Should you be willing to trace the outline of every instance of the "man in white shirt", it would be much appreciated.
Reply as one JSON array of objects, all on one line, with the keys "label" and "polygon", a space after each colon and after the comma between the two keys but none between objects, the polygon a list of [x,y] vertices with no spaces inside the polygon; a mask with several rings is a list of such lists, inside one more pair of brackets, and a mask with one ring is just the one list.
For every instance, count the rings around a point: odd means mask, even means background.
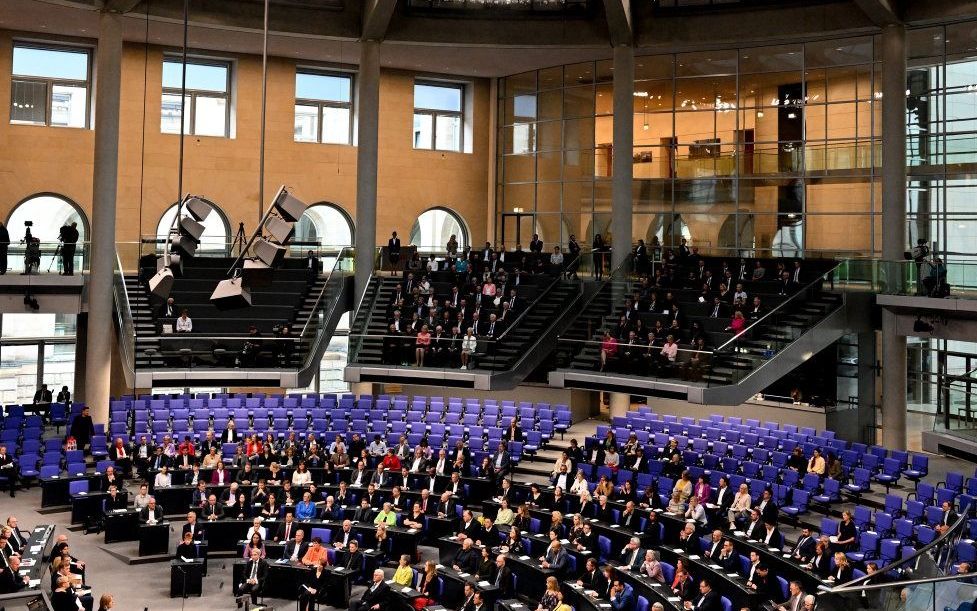
[{"label": "man in white shirt", "polygon": [[188,312],[185,308],[181,313],[180,317],[176,319],[175,331],[179,333],[188,333],[192,331],[192,320],[188,317]]}]

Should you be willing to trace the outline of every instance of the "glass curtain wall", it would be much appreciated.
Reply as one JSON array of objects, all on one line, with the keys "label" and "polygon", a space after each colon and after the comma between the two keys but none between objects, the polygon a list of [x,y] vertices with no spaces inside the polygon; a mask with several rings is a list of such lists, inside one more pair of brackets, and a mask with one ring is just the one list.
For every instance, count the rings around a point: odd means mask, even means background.
[{"label": "glass curtain wall", "polygon": [[880,84],[877,42],[871,37],[769,47],[636,57],[635,67],[633,151],[615,151],[613,140],[613,72],[610,60],[549,68],[500,79],[497,240],[512,248],[517,237],[524,243],[535,229],[546,243],[565,242],[570,233],[589,243],[598,232],[609,238],[613,155],[626,154],[633,158],[633,241],[672,246],[683,238],[706,251],[781,256],[831,254],[870,256],[880,251]]},{"label": "glass curtain wall", "polygon": [[56,396],[62,385],[74,391],[75,346],[77,319],[75,314],[8,314],[0,316],[0,400],[4,404],[22,404],[31,402],[36,391],[42,383],[47,384]]},{"label": "glass curtain wall", "polygon": [[[951,262],[971,262],[977,259],[974,246],[977,242],[977,183],[974,172],[977,153],[977,21],[913,30],[908,33],[907,112],[907,219],[910,244],[921,238],[929,242],[934,252]],[[947,279],[952,286],[962,278],[953,278],[956,268]]]}]

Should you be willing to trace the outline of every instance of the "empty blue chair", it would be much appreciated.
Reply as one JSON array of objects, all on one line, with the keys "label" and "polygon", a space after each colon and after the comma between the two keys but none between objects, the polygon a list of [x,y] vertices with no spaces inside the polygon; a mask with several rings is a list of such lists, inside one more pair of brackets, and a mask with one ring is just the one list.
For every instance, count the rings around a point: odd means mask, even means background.
[{"label": "empty blue chair", "polygon": [[853,562],[862,562],[877,557],[880,538],[877,532],[863,532],[859,534],[858,543],[858,550],[846,553],[847,558]]},{"label": "empty blue chair", "polygon": [[69,495],[75,495],[83,493],[87,493],[89,490],[89,483],[87,479],[77,480],[69,482]]},{"label": "empty blue chair", "polygon": [[912,481],[918,486],[923,478],[928,475],[928,456],[917,454],[912,454],[910,460],[908,468],[902,471],[903,476]]},{"label": "empty blue chair", "polygon": [[825,511],[827,514],[828,507],[832,504],[840,501],[840,483],[836,480],[832,478],[826,478],[824,481],[821,494],[812,495],[812,499],[825,506]]},{"label": "empty blue chair", "polygon": [[887,494],[885,498],[884,511],[894,517],[898,517],[902,515],[903,511],[902,505],[903,501],[902,496]]},{"label": "empty blue chair", "polygon": [[897,459],[891,458],[887,458],[883,460],[882,471],[874,476],[875,481],[883,484],[886,488],[887,493],[892,485],[896,485],[900,477],[902,464]]},{"label": "empty blue chair", "polygon": [[852,475],[852,481],[844,485],[844,491],[857,499],[864,493],[871,492],[871,474],[869,470],[860,467],[856,467]]},{"label": "empty blue chair", "polygon": [[601,534],[598,538],[598,543],[600,558],[601,562],[606,561],[611,558],[611,540],[607,537]]}]

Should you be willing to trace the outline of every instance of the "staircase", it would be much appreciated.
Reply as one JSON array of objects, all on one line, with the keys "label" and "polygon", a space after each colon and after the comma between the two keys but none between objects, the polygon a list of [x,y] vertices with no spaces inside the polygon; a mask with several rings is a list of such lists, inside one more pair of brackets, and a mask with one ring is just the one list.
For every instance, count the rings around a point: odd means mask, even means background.
[{"label": "staircase", "polygon": [[[131,319],[132,346],[123,350],[123,356],[131,355],[125,371],[132,387],[214,384],[227,385],[245,382],[249,385],[285,387],[306,386],[318,371],[319,361],[342,315],[349,310],[350,275],[340,270],[353,256],[343,251],[337,258],[332,272],[309,279],[302,267],[302,261],[288,260],[271,283],[252,287],[252,307],[222,312],[209,303],[210,292],[226,271],[229,259],[197,259],[177,280],[171,293],[179,307],[189,307],[194,324],[194,333],[163,338],[160,333],[162,321],[156,319],[152,296],[138,275],[116,272],[116,295],[117,327],[128,329]],[[247,324],[256,324],[265,338],[270,337],[273,325],[287,322],[297,342],[287,362],[281,365],[267,345],[255,367],[236,366],[235,357],[246,336]],[[193,360],[174,357],[174,341],[186,340],[193,348]],[[126,333],[120,333],[120,342],[126,344]],[[127,302],[129,313],[119,313]],[[119,294],[124,285],[125,295]]]},{"label": "staircase", "polygon": [[511,327],[502,334],[488,353],[476,356],[474,367],[468,370],[428,367],[420,368],[387,364],[383,362],[383,335],[388,331],[387,296],[402,279],[373,276],[368,286],[351,326],[350,363],[346,371],[346,380],[352,382],[387,382],[398,380],[411,383],[440,385],[480,389],[504,389],[513,388],[525,379],[550,353],[557,337],[571,317],[573,306],[581,297],[581,284],[577,281],[557,279],[550,280],[539,296],[522,313],[518,313]]},{"label": "staircase", "polygon": [[[695,403],[738,406],[855,328],[870,328],[867,309],[850,303],[847,294],[824,290],[819,281],[803,295],[796,295],[744,333],[740,338],[712,348],[711,363],[699,381],[682,380],[680,372],[674,372],[668,377],[659,374],[644,376],[599,372],[600,330],[613,327],[618,315],[613,283],[606,283],[588,303],[567,334],[561,337],[556,370],[549,373],[549,383],[558,386],[683,399]],[[570,340],[592,340],[583,345]]]}]

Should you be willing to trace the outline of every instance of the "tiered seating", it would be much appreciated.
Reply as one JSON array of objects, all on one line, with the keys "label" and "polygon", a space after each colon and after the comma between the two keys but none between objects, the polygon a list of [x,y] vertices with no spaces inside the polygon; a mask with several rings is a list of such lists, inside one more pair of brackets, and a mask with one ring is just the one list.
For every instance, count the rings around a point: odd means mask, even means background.
[{"label": "tiered seating", "polygon": [[[0,445],[6,446],[8,453],[15,457],[18,468],[18,476],[23,483],[28,485],[36,478],[52,472],[58,473],[65,468],[83,472],[86,468],[84,457],[79,454],[65,455],[62,438],[42,438],[45,428],[45,424],[41,415],[26,415],[25,405],[9,405],[0,410]],[[78,403],[72,405],[70,414],[66,416],[66,405],[59,403],[51,404],[49,415],[49,422],[58,426],[70,423],[70,419],[82,411],[84,404]],[[104,425],[96,425],[96,434],[101,433],[100,439],[93,438],[93,444],[98,441],[105,446]],[[6,487],[9,483],[8,477],[0,475],[0,488]]]},{"label": "tiered seating", "polygon": [[[662,474],[664,450],[673,438],[677,443],[685,466],[694,480],[705,475],[715,492],[721,477],[727,478],[733,491],[746,482],[754,499],[769,488],[782,515],[796,524],[801,519],[811,520],[813,507],[825,514],[820,524],[821,532],[837,530],[837,522],[826,517],[845,501],[856,502],[852,515],[859,533],[858,550],[847,553],[853,561],[872,559],[891,560],[934,541],[944,500],[957,510],[975,509],[977,497],[977,469],[972,479],[957,473],[949,473],[946,481],[933,485],[922,481],[928,470],[927,456],[839,440],[832,432],[756,420],[717,416],[701,419],[656,414],[650,407],[642,406],[623,417],[614,418],[611,425],[599,425],[595,435],[586,439],[588,451],[611,432],[620,444],[633,433],[649,459],[647,473],[636,473],[588,464],[580,464],[589,481],[605,475],[620,484],[627,479],[636,482],[639,498],[648,487],[656,486],[665,504],[675,482]],[[837,479],[810,473],[803,476],[787,467],[789,456],[798,447],[808,461],[816,449],[840,460],[841,474]],[[879,508],[859,503],[875,481],[886,486],[884,507]],[[887,492],[903,478],[918,484],[906,497]],[[977,532],[977,519],[972,524]]]},{"label": "tiered seating", "polygon": [[[159,334],[163,324],[174,324],[174,318],[164,317],[162,300],[150,297],[143,282],[130,277],[127,282],[137,335],[137,366],[159,367],[179,356],[185,365],[192,355],[194,365],[230,365],[240,350],[250,325],[255,325],[267,345],[253,366],[282,366],[269,340],[278,325],[289,324],[292,328],[292,335],[296,337],[307,321],[325,282],[324,278],[310,278],[303,259],[286,259],[282,267],[275,270],[268,283],[253,283],[251,287],[252,303],[250,307],[228,311],[218,310],[210,301],[210,296],[220,280],[224,279],[233,260],[229,258],[195,257],[184,262],[184,273],[175,280],[170,294],[178,310],[187,309],[193,324],[193,332],[161,342]],[[149,265],[141,268],[140,278],[144,280],[155,274],[155,261],[146,260]],[[290,351],[293,359],[301,350],[295,349]],[[222,340],[206,339],[213,336],[221,336]],[[180,349],[190,352],[181,354]]]},{"label": "tiered seating", "polygon": [[[648,265],[640,266],[629,281],[614,280],[594,296],[575,327],[565,337],[572,340],[592,340],[588,343],[569,344],[568,366],[575,369],[599,369],[603,330],[609,331],[618,344],[616,354],[609,358],[605,370],[618,373],[665,378],[683,377],[692,380],[728,384],[736,380],[735,369],[752,370],[800,334],[792,331],[807,329],[839,305],[841,298],[822,289],[819,278],[835,265],[832,260],[804,260],[799,282],[792,282],[786,287],[776,279],[781,262],[763,259],[729,260],[717,257],[690,257],[656,265],[653,273],[649,273]],[[697,350],[711,351],[734,338],[737,332],[731,329],[733,312],[742,312],[747,327],[788,301],[767,324],[762,324],[737,340],[737,351],[731,354],[713,355],[710,363],[691,369],[687,365]],[[673,335],[680,351],[674,363],[665,362],[660,353],[668,335]],[[698,264],[701,260],[712,275],[708,290],[704,284]],[[758,263],[766,270],[763,279],[753,280],[753,271]],[[632,331],[636,334],[636,349],[624,349]],[[738,284],[746,295],[745,301],[735,299]],[[796,294],[811,282],[814,286],[802,295]],[[717,296],[720,300],[718,316],[713,317]],[[727,283],[728,292],[720,294],[720,283]],[[760,298],[759,311],[754,308],[754,298]],[[793,279],[791,264],[784,267]],[[698,339],[704,340],[701,347],[695,345]]]},{"label": "tiered seating", "polygon": [[[425,438],[434,450],[454,447],[458,440],[466,441],[476,462],[495,450],[511,420],[516,418],[527,440],[508,444],[512,459],[516,464],[524,453],[533,454],[557,433],[566,431],[570,424],[569,406],[524,402],[398,395],[367,395],[261,394],[234,394],[123,397],[110,403],[110,437],[136,441],[145,434],[159,444],[165,435],[198,439],[210,428],[221,431],[229,419],[233,419],[241,433],[272,434],[279,439],[294,431],[304,436],[311,432],[325,440],[356,432],[367,436],[384,435],[388,444],[395,445],[401,435],[406,435],[412,447]],[[233,454],[233,443],[224,450]]]}]

